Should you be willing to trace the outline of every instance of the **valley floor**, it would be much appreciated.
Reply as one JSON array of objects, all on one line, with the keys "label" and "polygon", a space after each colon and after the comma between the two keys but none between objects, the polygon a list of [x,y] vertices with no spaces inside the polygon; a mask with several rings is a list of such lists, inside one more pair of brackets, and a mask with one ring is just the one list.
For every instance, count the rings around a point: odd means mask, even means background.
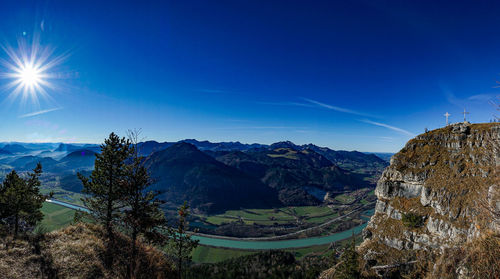
[{"label": "valley floor", "polygon": [[[321,253],[328,250],[332,242],[340,241],[350,238],[353,234],[359,235],[366,222],[367,218],[372,212],[363,209],[358,220],[359,224],[354,229],[350,229],[324,237],[308,237],[306,232],[295,235],[295,239],[287,240],[272,240],[259,241],[237,240],[237,238],[224,239],[211,236],[194,236],[201,239],[200,246],[193,251],[193,261],[201,263],[213,263],[236,257],[252,254],[259,250],[274,249],[283,249],[291,252],[295,254],[298,259],[308,254]],[[41,228],[46,231],[51,231],[65,227],[72,223],[75,210],[58,204],[46,202],[43,207],[44,218],[40,225]],[[285,210],[293,210],[293,212],[320,214],[328,213],[330,209],[327,207],[293,207]],[[269,209],[257,210],[242,210],[233,214],[247,213],[249,217],[257,212],[270,214],[277,210]],[[329,221],[335,221],[341,218],[337,217]],[[287,248],[287,247],[297,247],[298,248]]]}]

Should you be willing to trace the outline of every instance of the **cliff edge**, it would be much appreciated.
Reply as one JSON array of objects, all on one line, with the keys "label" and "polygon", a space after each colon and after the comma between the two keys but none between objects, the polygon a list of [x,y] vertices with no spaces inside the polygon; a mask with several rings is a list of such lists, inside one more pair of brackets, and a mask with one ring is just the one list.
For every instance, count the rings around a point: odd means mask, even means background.
[{"label": "cliff edge", "polygon": [[[500,123],[471,124],[466,122],[454,124],[422,134],[409,141],[403,149],[392,157],[390,166],[386,168],[377,184],[375,193],[378,198],[374,214],[363,233],[364,240],[358,249],[363,258],[363,268],[366,275],[387,277],[390,273],[407,274],[424,269],[427,274],[437,273],[439,261],[444,261],[443,256],[450,257],[474,241],[494,236],[492,249],[499,254],[498,237],[500,233],[500,185],[499,181],[500,155]],[[457,259],[457,265],[451,268],[456,277],[471,277],[470,267],[463,260]]]}]

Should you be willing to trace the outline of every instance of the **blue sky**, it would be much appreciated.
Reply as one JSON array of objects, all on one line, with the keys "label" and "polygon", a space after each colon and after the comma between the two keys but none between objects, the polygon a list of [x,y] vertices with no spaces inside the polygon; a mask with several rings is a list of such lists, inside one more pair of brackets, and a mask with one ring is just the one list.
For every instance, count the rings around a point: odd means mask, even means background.
[{"label": "blue sky", "polygon": [[[312,143],[337,149],[388,152],[398,151],[412,136],[445,125],[444,113],[449,111],[452,122],[461,121],[464,107],[471,113],[468,117],[472,122],[489,122],[495,111],[487,101],[500,93],[495,86],[500,77],[499,4],[492,1],[459,2],[435,1],[147,1],[134,2],[119,1],[102,4],[98,1],[3,1],[0,5],[0,43],[17,51],[19,41],[29,44],[38,36],[40,46],[54,51],[48,60],[63,56],[64,60],[51,69],[51,87],[45,89],[49,98],[40,98],[39,103],[8,97],[11,92],[5,88],[1,91],[0,124],[0,141],[101,142],[112,130],[124,136],[126,129],[141,128],[146,139],[164,141],[194,138],[202,140],[270,143],[288,139],[299,144]],[[9,62],[9,56],[1,50],[0,58]],[[10,80],[0,78],[0,86],[5,86]],[[1,72],[10,71],[2,65]]]}]

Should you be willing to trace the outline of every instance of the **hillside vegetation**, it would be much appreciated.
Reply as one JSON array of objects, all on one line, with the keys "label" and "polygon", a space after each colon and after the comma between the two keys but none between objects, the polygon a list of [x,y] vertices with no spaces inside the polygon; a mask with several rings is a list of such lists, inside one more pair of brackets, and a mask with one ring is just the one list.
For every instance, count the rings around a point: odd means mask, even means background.
[{"label": "hillside vegetation", "polygon": [[262,279],[285,278],[306,278],[310,279],[317,278],[321,271],[331,264],[332,259],[328,257],[317,257],[305,258],[298,262],[292,253],[284,251],[277,251],[271,250],[224,261],[219,263],[199,265],[193,266],[189,271],[186,277],[194,279],[220,279],[229,278],[238,279],[249,278]]},{"label": "hillside vegetation", "polygon": [[[44,235],[37,235],[14,241],[7,237],[0,238],[0,273],[2,278],[79,278],[83,279],[98,278],[126,278],[126,267],[130,252],[127,248],[116,252],[113,264],[110,268],[105,268],[103,255],[105,251],[105,232],[100,225],[79,223]],[[140,278],[175,278],[173,264],[165,257],[163,253],[152,246],[140,242],[138,246],[139,256],[138,273]],[[116,241],[120,247],[129,247],[130,239],[122,234],[116,234]]]}]

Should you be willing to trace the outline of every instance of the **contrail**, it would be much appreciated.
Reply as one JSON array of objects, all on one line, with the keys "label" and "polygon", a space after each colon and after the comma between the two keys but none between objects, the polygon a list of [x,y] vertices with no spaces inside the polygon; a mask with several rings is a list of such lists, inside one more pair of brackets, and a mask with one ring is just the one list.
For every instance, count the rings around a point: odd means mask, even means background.
[{"label": "contrail", "polygon": [[314,100],[306,98],[301,98],[304,100],[310,103],[320,107],[336,111],[350,114],[363,116],[368,117],[377,117],[372,115],[356,111],[349,109],[331,105]]},{"label": "contrail", "polygon": [[388,129],[395,131],[411,136],[415,136],[416,135],[406,130],[393,126],[383,123],[371,121],[369,120],[360,120],[363,122],[374,125],[387,128]]},{"label": "contrail", "polygon": [[55,111],[63,109],[61,108],[51,108],[53,109],[48,109],[34,112],[26,114],[20,115],[19,118],[25,118],[39,115]]}]

